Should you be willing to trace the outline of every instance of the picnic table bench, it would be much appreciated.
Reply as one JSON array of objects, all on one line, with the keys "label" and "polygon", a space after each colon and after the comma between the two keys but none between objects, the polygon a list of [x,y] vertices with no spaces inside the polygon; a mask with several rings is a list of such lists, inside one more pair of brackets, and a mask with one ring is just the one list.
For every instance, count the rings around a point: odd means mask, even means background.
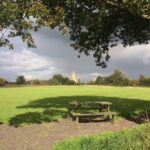
[{"label": "picnic table bench", "polygon": [[[88,102],[80,102],[74,101],[69,103],[69,107],[68,109],[70,117],[72,117],[72,119],[77,121],[78,122],[79,122],[81,118],[85,118],[89,120],[94,119],[99,117],[100,118],[104,119],[108,118],[108,119],[113,121],[113,124],[115,120],[115,116],[118,114],[116,112],[112,112],[110,111],[110,107],[112,104],[112,103],[104,101],[105,102],[100,101]],[[84,109],[88,110],[89,109],[90,111],[82,112],[76,112],[79,110],[86,110]],[[100,111],[98,112],[90,112],[94,109],[98,109]]]}]

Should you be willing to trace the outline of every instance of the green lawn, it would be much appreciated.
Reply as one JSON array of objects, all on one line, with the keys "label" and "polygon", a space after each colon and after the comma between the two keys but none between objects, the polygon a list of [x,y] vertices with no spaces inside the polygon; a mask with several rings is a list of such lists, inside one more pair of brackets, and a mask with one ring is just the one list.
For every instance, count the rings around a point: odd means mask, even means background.
[{"label": "green lawn", "polygon": [[150,88],[140,88],[118,87],[113,87],[91,86],[38,86],[36,87],[32,87],[10,88],[0,88],[0,121],[4,123],[8,123],[16,126],[24,124],[37,123],[52,121],[54,121],[61,118],[65,118],[67,115],[67,110],[68,102],[73,100],[80,101],[88,101],[92,100],[109,101],[113,103],[112,110],[118,112],[121,117],[130,118],[128,117],[136,111],[139,111],[146,108],[150,110]]}]

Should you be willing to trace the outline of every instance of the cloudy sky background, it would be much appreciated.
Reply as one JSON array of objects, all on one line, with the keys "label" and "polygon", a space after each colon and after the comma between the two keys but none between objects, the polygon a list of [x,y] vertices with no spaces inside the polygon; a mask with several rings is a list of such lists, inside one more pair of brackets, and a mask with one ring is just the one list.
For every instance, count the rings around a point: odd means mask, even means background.
[{"label": "cloudy sky background", "polygon": [[150,76],[150,44],[146,45],[137,45],[130,47],[123,48],[120,44],[116,47],[115,47],[110,50],[111,58],[106,69],[102,69],[96,66],[94,60],[92,56],[88,56],[81,55],[81,58],[78,58],[78,53],[70,47],[71,42],[69,39],[69,35],[62,35],[56,30],[51,30],[46,28],[42,28],[39,32],[33,34],[37,45],[36,49],[27,48],[25,44],[18,38],[12,39],[15,46],[15,50],[10,50],[6,48],[0,48],[0,76],[5,78],[10,81],[14,81],[18,75],[24,75],[28,79],[37,79],[35,78],[43,79],[47,79],[51,78],[55,74],[62,74],[69,77],[74,69],[79,77],[82,81],[87,81],[95,79],[99,75],[108,75],[112,73],[116,69],[118,69],[125,73],[128,77],[137,79],[141,73],[146,76]]}]

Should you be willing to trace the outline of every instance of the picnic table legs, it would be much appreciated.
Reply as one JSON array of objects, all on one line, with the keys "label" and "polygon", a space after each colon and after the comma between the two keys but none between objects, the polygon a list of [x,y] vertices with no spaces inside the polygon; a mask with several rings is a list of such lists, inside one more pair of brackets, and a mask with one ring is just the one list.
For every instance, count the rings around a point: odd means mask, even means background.
[{"label": "picnic table legs", "polygon": [[112,118],[112,122],[114,126],[115,123],[115,115],[113,113]]},{"label": "picnic table legs", "polygon": [[72,117],[72,120],[75,121],[77,122],[75,123],[79,123],[80,119],[80,117],[76,116],[78,117]]},{"label": "picnic table legs", "polygon": [[110,120],[113,124],[114,126],[115,122],[116,114],[109,114],[109,115],[104,117],[108,118],[108,120]]},{"label": "picnic table legs", "polygon": [[114,126],[115,122],[115,118],[116,114],[110,114],[109,113],[108,118],[113,124]]},{"label": "picnic table legs", "polygon": [[76,122],[79,123],[79,117],[76,117]]},{"label": "picnic table legs", "polygon": [[110,112],[110,106],[108,105],[101,105],[100,103],[99,108],[99,112],[102,112],[100,111],[105,112]]}]

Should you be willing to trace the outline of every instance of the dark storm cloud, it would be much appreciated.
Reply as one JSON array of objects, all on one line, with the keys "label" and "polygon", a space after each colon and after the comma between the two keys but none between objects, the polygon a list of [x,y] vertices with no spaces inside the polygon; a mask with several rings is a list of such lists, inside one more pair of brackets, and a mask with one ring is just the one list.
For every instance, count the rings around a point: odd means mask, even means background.
[{"label": "dark storm cloud", "polygon": [[24,74],[28,79],[35,78],[50,78],[54,74],[58,73],[63,74],[69,77],[74,68],[78,75],[81,80],[89,80],[93,79],[98,75],[107,75],[113,72],[113,70],[118,69],[122,71],[127,75],[132,78],[137,78],[141,74],[150,75],[150,45],[135,46],[131,47],[124,48],[120,45],[110,50],[111,58],[106,69],[102,69],[96,66],[94,60],[92,56],[86,56],[82,55],[80,59],[78,59],[78,52],[74,50],[70,46],[71,42],[69,39],[69,35],[63,35],[57,30],[51,30],[46,28],[42,28],[39,32],[33,34],[37,45],[37,49],[29,49],[23,44],[19,38],[14,39],[13,42],[15,44],[15,48],[11,53],[8,49],[0,48],[0,76],[4,76],[10,80],[14,80],[18,74]]}]

